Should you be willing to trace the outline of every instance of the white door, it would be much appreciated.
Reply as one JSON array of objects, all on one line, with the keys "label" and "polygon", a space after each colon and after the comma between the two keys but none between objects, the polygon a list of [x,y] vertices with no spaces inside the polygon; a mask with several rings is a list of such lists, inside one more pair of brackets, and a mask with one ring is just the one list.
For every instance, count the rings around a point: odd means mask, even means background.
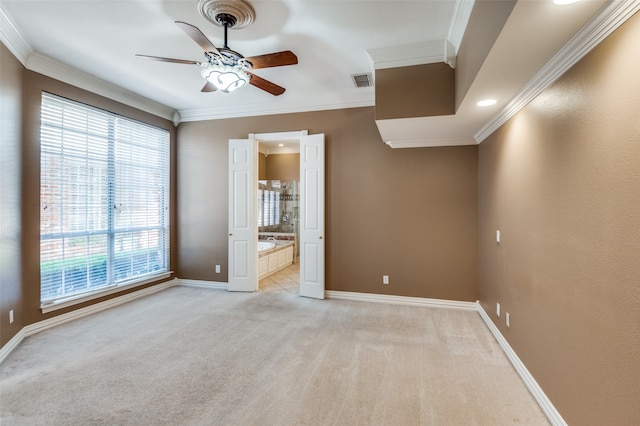
[{"label": "white door", "polygon": [[325,268],[324,211],[324,168],[325,164],[324,153],[324,134],[318,134],[300,137],[300,217],[300,295],[324,300],[325,288],[324,276]]},{"label": "white door", "polygon": [[257,273],[257,214],[256,210],[257,198],[256,190],[257,180],[256,168],[257,144],[254,139],[234,139],[229,141],[229,208],[228,287],[229,291],[257,291],[258,280]]}]

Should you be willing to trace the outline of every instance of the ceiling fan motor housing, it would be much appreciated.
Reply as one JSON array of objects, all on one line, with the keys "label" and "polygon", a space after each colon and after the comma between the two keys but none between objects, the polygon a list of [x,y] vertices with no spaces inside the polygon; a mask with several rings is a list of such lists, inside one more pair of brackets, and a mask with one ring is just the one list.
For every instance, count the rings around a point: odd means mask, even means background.
[{"label": "ceiling fan motor housing", "polygon": [[215,17],[216,22],[222,26],[226,28],[232,28],[237,22],[238,21],[236,17],[230,14],[226,13],[218,13]]}]

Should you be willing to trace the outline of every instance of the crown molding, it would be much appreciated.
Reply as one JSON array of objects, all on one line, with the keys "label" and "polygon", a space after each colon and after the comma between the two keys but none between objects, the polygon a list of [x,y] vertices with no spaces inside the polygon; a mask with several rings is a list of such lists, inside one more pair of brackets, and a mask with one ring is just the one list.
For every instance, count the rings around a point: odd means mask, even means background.
[{"label": "crown molding", "polygon": [[455,0],[453,15],[447,38],[453,47],[453,56],[455,57],[460,48],[463,38],[475,1],[476,0]]},{"label": "crown molding", "polygon": [[26,67],[31,70],[47,76],[122,103],[163,118],[173,121],[175,120],[175,111],[171,108],[129,91],[113,84],[107,82],[40,53],[32,53],[27,60]]},{"label": "crown molding", "polygon": [[367,52],[373,64],[374,69],[385,69],[433,63],[444,62],[446,53],[445,50],[446,40],[433,40],[435,41],[419,42],[396,46],[368,49]]},{"label": "crown molding", "polygon": [[16,58],[25,66],[28,58],[32,53],[33,49],[29,44],[22,36],[1,7],[0,8],[0,39]]},{"label": "crown molding", "polygon": [[604,40],[608,36],[625,22],[640,9],[640,0],[615,0],[610,3],[575,35],[522,89],[512,100],[486,123],[474,136],[478,144],[483,141],[560,77],[564,73]]},{"label": "crown molding", "polygon": [[456,138],[439,138],[427,139],[405,140],[397,140],[385,141],[386,144],[392,148],[416,148],[431,147],[452,146],[475,145],[477,144],[476,140],[471,137],[458,137]]},{"label": "crown molding", "polygon": [[375,105],[375,97],[372,88],[368,89],[355,89],[361,92],[348,99],[337,97],[329,97],[321,101],[315,99],[307,101],[299,102],[295,100],[277,105],[270,105],[266,107],[263,105],[240,105],[231,107],[227,106],[214,107],[210,108],[186,109],[179,111],[181,122],[188,122],[221,119],[283,114],[307,112],[328,110],[358,108],[361,107],[370,107]]},{"label": "crown molding", "polygon": [[0,39],[25,68],[114,100],[152,114],[173,121],[176,126],[180,119],[179,114],[173,109],[85,73],[45,55],[35,52],[32,47],[23,37],[0,6]]}]

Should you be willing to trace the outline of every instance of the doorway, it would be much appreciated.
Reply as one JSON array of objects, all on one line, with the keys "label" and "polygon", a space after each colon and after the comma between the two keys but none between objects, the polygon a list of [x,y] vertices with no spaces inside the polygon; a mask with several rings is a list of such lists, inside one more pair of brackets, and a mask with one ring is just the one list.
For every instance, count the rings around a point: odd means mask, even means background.
[{"label": "doorway", "polygon": [[257,207],[258,227],[258,279],[260,291],[298,293],[299,289],[299,240],[300,208],[300,144],[298,138],[289,140],[258,140],[258,203]]},{"label": "doorway", "polygon": [[298,244],[300,255],[299,292],[301,296],[323,299],[324,295],[324,163],[324,134],[308,135],[307,131],[290,132],[259,134],[249,134],[249,139],[233,139],[229,141],[229,291],[254,291],[258,290],[258,183],[258,143],[265,143],[298,141],[300,153],[300,170],[299,239]]}]

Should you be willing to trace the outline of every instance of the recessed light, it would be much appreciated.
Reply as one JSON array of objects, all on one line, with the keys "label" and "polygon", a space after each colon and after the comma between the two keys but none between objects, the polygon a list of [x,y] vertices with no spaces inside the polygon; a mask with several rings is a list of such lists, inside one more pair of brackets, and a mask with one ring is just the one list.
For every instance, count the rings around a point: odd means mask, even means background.
[{"label": "recessed light", "polygon": [[497,103],[497,100],[493,99],[487,99],[477,102],[477,106],[484,107],[493,105]]},{"label": "recessed light", "polygon": [[282,143],[278,144],[278,147],[282,147],[286,146]]},{"label": "recessed light", "polygon": [[575,3],[579,1],[580,0],[553,0],[554,4],[559,5],[567,5]]}]

